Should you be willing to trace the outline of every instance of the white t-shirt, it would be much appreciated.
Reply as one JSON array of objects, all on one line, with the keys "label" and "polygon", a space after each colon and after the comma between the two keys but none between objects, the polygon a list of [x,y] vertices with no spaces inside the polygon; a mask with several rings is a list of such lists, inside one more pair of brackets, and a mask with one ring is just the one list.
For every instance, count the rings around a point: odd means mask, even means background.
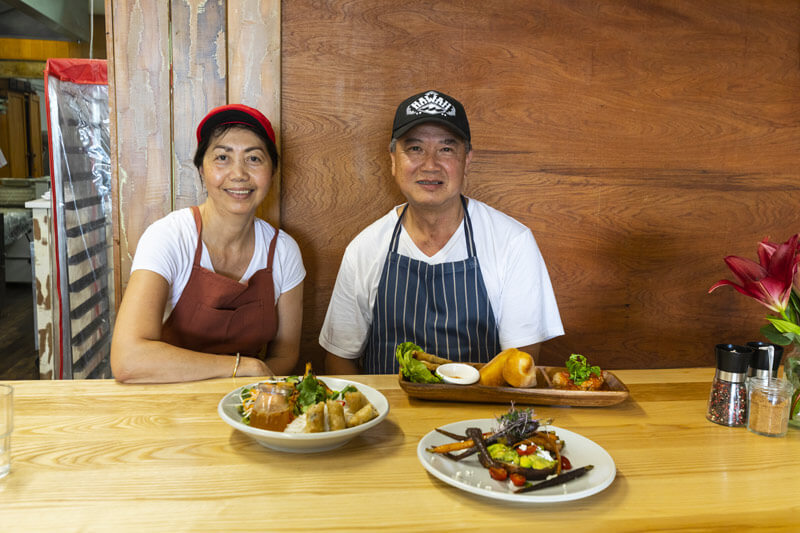
[{"label": "white t-shirt", "polygon": [[[498,328],[501,348],[518,347],[545,341],[564,333],[550,279],[543,259],[531,231],[514,219],[480,201],[469,199],[468,210],[471,219],[478,261]],[[366,345],[372,321],[372,312],[382,271],[398,215],[396,208],[363,230],[346,248],[319,338],[320,345],[333,354],[352,359],[360,357]],[[458,261],[468,258],[463,222],[444,247],[430,258],[419,250],[405,230],[401,231],[397,253],[430,264]]]},{"label": "white t-shirt", "polygon": [[[142,235],[138,243],[130,272],[141,269],[153,271],[166,279],[169,284],[170,290],[162,320],[166,321],[179,300],[191,274],[197,243],[198,232],[191,208],[184,208],[170,213],[149,226]],[[285,232],[279,231],[273,261],[273,278],[275,301],[283,293],[288,291],[302,282],[306,274],[299,247],[294,239]],[[275,229],[265,221],[255,218],[255,247],[253,256],[247,269],[239,281],[244,283],[258,271],[267,266],[269,245],[275,233]],[[214,270],[207,248],[203,242],[201,257],[201,266],[213,272]]]}]

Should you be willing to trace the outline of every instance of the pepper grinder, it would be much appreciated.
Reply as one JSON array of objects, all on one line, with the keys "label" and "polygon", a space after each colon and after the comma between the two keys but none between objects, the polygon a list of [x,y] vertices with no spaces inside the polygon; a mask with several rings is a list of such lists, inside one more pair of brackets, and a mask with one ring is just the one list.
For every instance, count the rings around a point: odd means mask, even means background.
[{"label": "pepper grinder", "polygon": [[778,371],[782,360],[783,352],[783,347],[760,341],[747,342],[747,346],[753,348],[754,352],[749,365],[747,376],[761,379],[765,379],[769,378],[769,369],[770,365],[769,356],[769,348],[773,347],[772,374],[771,378],[778,378]]},{"label": "pepper grinder", "polygon": [[712,422],[727,426],[744,426],[747,420],[747,392],[745,382],[747,370],[754,352],[752,347],[729,344],[718,344],[715,348],[717,367],[710,393],[706,418]]}]

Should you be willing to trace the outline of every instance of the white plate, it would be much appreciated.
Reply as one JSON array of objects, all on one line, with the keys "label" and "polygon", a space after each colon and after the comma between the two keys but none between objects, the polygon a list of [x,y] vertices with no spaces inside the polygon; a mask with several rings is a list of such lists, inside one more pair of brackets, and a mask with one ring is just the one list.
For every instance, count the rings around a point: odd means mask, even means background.
[{"label": "white plate", "polygon": [[[358,435],[380,423],[389,413],[389,404],[384,395],[375,389],[359,383],[342,379],[316,376],[318,379],[326,383],[329,388],[339,391],[350,385],[355,386],[379,412],[377,417],[359,426],[340,430],[317,433],[285,433],[255,428],[241,422],[241,417],[238,412],[237,407],[240,403],[239,395],[242,387],[237,388],[222,398],[218,405],[219,416],[232,427],[250,436],[260,444],[268,448],[280,451],[298,453],[309,453],[326,451],[340,447]],[[246,387],[253,387],[257,383],[252,383]]]},{"label": "white plate", "polygon": [[[454,441],[434,430],[423,437],[417,446],[417,455],[424,468],[434,476],[444,482],[467,492],[495,499],[508,501],[544,503],[568,501],[587,497],[603,490],[611,484],[616,474],[615,463],[609,454],[601,447],[594,442],[576,433],[554,426],[546,426],[551,430],[555,430],[559,438],[565,442],[562,452],[569,460],[574,469],[590,464],[594,465],[593,469],[583,476],[564,484],[528,493],[514,494],[515,487],[508,481],[501,482],[492,479],[487,469],[479,464],[477,453],[458,462],[425,450],[430,447]],[[484,432],[496,429],[498,422],[494,419],[478,419],[458,422],[446,425],[440,428],[463,436],[469,427],[478,427]]]}]

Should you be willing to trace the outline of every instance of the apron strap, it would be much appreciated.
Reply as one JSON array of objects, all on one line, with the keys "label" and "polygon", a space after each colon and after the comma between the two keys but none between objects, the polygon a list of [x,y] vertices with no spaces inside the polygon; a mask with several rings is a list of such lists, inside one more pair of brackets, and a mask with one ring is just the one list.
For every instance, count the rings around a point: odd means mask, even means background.
[{"label": "apron strap", "polygon": [[200,266],[201,262],[202,252],[202,241],[201,237],[202,229],[202,220],[200,212],[198,206],[195,205],[191,207],[197,230],[198,235],[196,249],[193,266]]},{"label": "apron strap", "polygon": [[276,247],[277,238],[280,230],[276,226],[275,230],[275,234],[272,239],[269,246],[268,258],[267,265],[267,270],[271,272],[272,270],[273,260]]},{"label": "apron strap", "polygon": [[[466,245],[468,257],[471,258],[476,256],[476,246],[474,240],[473,230],[467,207],[466,196],[460,195],[464,213],[464,228]],[[389,254],[397,252],[399,244],[399,238],[402,227],[402,220],[408,207],[407,203],[403,208],[394,229],[390,243]]]},{"label": "apron strap", "polygon": [[407,203],[403,208],[397,222],[393,232],[392,237],[390,242],[389,251],[387,255],[393,253],[397,253],[399,241],[399,237],[402,229],[402,221],[408,207]]},{"label": "apron strap", "polygon": [[469,258],[476,256],[476,246],[475,246],[473,230],[470,217],[467,208],[467,202],[465,196],[461,195],[462,204],[464,212],[464,217],[465,221],[464,226],[466,244]]}]

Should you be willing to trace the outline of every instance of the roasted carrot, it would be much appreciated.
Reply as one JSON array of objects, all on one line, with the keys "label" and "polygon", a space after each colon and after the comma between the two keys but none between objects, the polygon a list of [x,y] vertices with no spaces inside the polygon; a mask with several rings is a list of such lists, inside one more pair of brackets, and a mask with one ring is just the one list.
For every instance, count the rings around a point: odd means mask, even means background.
[{"label": "roasted carrot", "polygon": [[[447,453],[472,448],[474,444],[473,440],[464,436],[457,435],[438,428],[435,430],[458,441],[456,442],[435,446],[427,449],[426,451],[433,453]],[[487,432],[482,434],[484,439],[491,437],[494,432]]]},{"label": "roasted carrot", "polygon": [[588,465],[556,476],[547,480],[516,490],[515,494],[525,493],[559,485],[580,477],[584,475],[588,472],[593,469],[593,465]]},{"label": "roasted carrot", "polygon": [[447,453],[451,452],[465,449],[473,447],[474,443],[472,439],[461,441],[439,445],[425,450],[432,453]]},{"label": "roasted carrot", "polygon": [[552,447],[556,456],[555,458],[556,462],[556,472],[555,472],[557,476],[561,474],[561,457],[559,448],[556,441],[556,437],[551,434],[547,434],[548,439],[551,440]]},{"label": "roasted carrot", "polygon": [[441,434],[451,438],[454,440],[460,441],[467,440],[468,437],[450,432],[446,430],[439,428],[435,428],[435,432],[436,431]]}]

